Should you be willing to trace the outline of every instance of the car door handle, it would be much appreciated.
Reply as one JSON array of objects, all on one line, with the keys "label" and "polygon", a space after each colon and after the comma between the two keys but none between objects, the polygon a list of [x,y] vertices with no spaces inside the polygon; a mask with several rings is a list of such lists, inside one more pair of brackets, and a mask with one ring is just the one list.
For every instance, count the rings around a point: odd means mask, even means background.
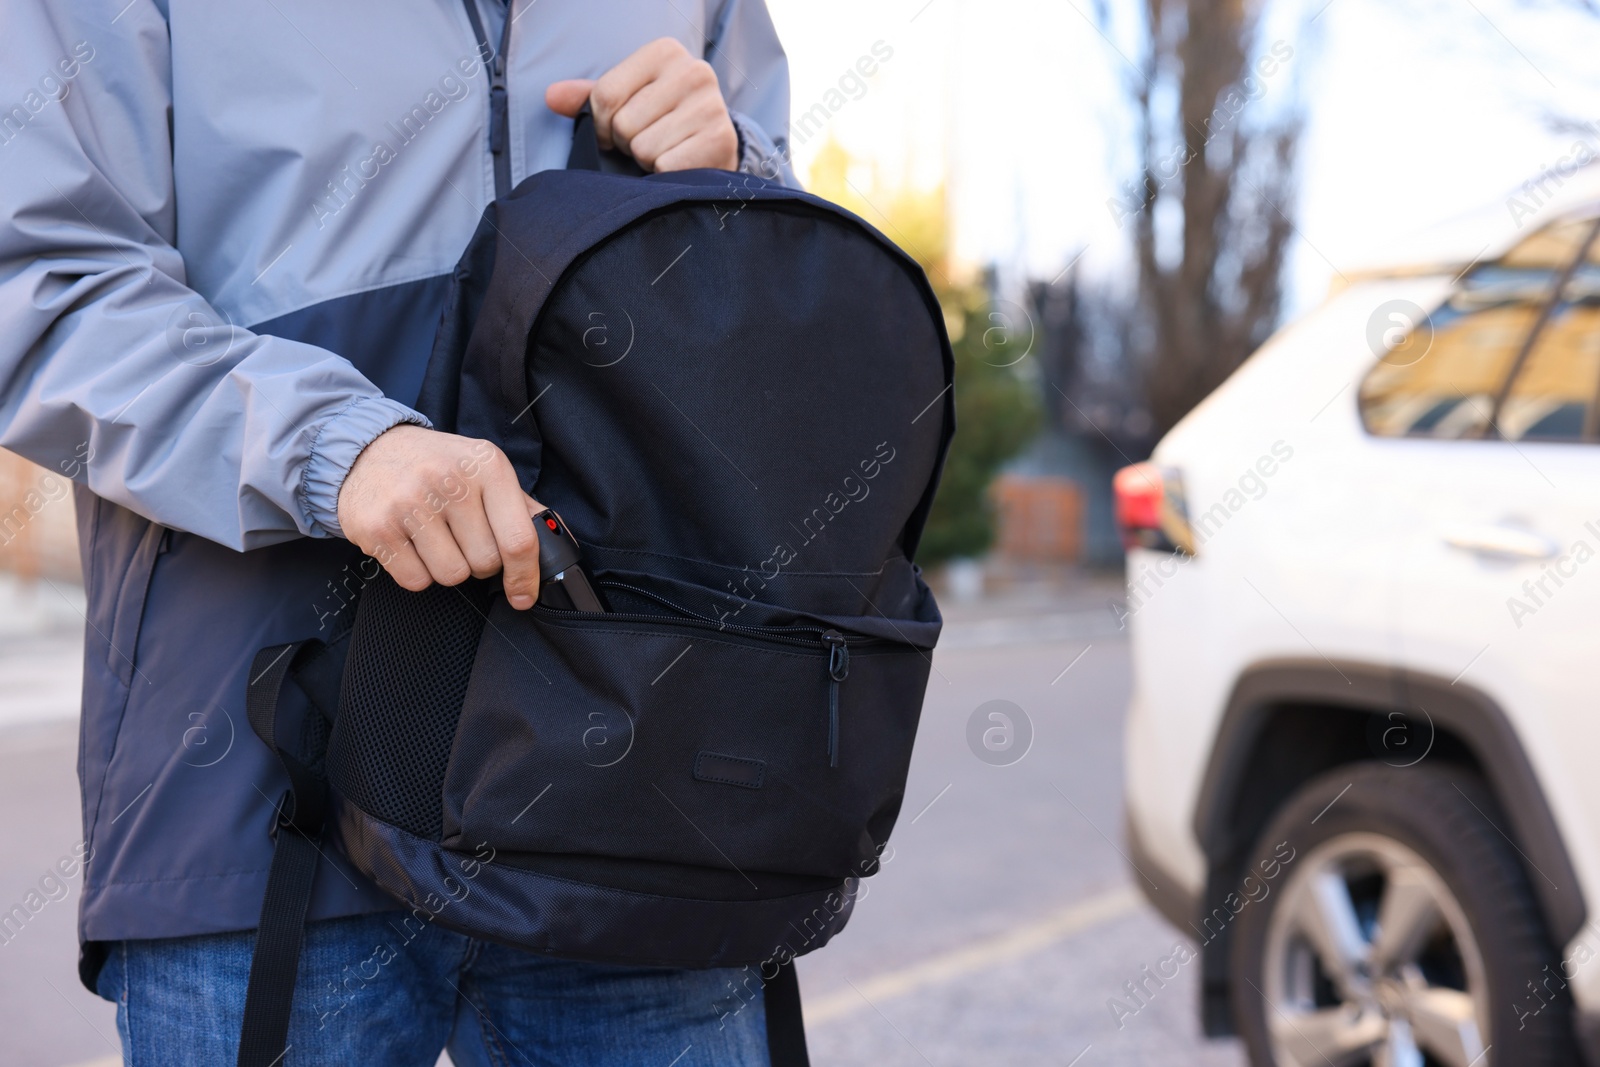
[{"label": "car door handle", "polygon": [[1534,531],[1519,527],[1499,524],[1462,524],[1449,527],[1444,531],[1444,540],[1449,546],[1486,557],[1535,561],[1551,559],[1559,555],[1559,545],[1551,539]]}]

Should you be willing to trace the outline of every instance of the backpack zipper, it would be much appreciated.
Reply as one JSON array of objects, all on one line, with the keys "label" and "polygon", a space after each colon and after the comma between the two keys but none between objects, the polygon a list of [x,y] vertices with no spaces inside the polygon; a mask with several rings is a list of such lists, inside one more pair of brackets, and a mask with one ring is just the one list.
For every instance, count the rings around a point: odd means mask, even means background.
[{"label": "backpack zipper", "polygon": [[848,677],[849,663],[849,651],[847,639],[837,630],[830,629],[823,632],[821,639],[829,649],[828,665],[829,685],[828,728],[828,751],[830,768],[836,769],[838,765],[839,703],[839,685]]},{"label": "backpack zipper", "polygon": [[[827,751],[830,769],[837,769],[839,754],[839,686],[848,676],[850,652],[848,638],[837,629],[828,628],[813,631],[828,653],[826,667],[828,679]],[[774,635],[771,631],[778,628],[751,627],[717,621],[688,610],[657,594],[628,584],[614,581],[599,583],[606,587],[622,590],[647,598],[677,612],[722,629],[745,632],[767,639],[777,636],[781,639],[801,628],[785,627],[785,635]],[[865,639],[860,643],[867,643],[872,639]]]},{"label": "backpack zipper", "polygon": [[[831,628],[779,627],[758,627],[720,622],[685,608],[658,594],[626,583],[610,580],[598,582],[601,587],[625,591],[660,604],[683,617],[673,621],[681,624],[743,634],[763,640],[813,648],[818,641],[827,652],[826,668],[828,683],[827,753],[831,770],[838,768],[839,748],[839,685],[848,678],[851,641],[841,631]],[[660,622],[657,616],[610,612],[591,612],[546,607],[545,611],[593,619]],[[877,638],[866,637],[856,639],[856,645],[894,644]],[[811,640],[795,636],[800,633],[815,634]]]},{"label": "backpack zipper", "polygon": [[[721,621],[686,608],[658,594],[642,588],[614,580],[605,580],[597,583],[603,588],[616,589],[640,596],[659,604],[690,621],[723,630],[801,645],[812,645],[816,639],[828,644],[823,634],[832,633],[837,635],[840,631],[819,627],[773,627],[751,626]],[[801,633],[816,635],[812,640],[787,636]],[[869,638],[859,639],[858,643],[874,640]]]}]

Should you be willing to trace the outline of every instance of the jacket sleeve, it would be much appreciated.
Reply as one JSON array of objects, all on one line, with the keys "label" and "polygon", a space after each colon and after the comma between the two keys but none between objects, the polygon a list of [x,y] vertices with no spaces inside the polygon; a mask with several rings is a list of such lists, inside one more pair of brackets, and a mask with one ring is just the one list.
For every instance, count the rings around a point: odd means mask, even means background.
[{"label": "jacket sleeve", "polygon": [[799,186],[792,169],[788,136],[790,112],[788,63],[764,0],[724,0],[711,23],[705,58],[718,75],[740,142],[740,171],[776,180],[793,187]]},{"label": "jacket sleeve", "polygon": [[96,494],[162,524],[242,550],[301,536],[338,536],[337,491],[356,456],[379,433],[401,422],[426,424],[420,415],[384,396],[345,359],[327,350],[239,328],[186,284],[185,265],[176,248],[168,27],[154,0],[77,0],[70,4],[20,0],[8,7],[8,29],[0,40],[0,144],[0,396],[0,445],[84,483]]}]

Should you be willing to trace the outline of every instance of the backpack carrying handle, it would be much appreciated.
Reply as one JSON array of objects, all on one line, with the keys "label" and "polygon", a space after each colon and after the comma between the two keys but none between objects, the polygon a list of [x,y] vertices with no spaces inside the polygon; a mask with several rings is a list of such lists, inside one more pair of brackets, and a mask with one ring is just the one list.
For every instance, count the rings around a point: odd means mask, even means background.
[{"label": "backpack carrying handle", "polygon": [[638,177],[647,173],[633,158],[625,153],[614,149],[604,150],[599,147],[591,106],[586,102],[575,117],[572,143],[566,166],[567,170],[584,170]]}]

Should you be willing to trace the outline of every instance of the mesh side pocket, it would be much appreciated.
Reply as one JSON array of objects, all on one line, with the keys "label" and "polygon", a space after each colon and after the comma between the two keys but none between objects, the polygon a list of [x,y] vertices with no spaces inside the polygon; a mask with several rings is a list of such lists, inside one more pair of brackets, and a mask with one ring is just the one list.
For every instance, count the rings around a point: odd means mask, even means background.
[{"label": "mesh side pocket", "polygon": [[496,580],[471,580],[458,587],[433,586],[417,594],[402,590],[385,572],[364,589],[353,632],[336,721],[328,752],[329,781],[340,794],[370,815],[426,839],[438,840],[441,830],[441,791],[452,743]]}]

